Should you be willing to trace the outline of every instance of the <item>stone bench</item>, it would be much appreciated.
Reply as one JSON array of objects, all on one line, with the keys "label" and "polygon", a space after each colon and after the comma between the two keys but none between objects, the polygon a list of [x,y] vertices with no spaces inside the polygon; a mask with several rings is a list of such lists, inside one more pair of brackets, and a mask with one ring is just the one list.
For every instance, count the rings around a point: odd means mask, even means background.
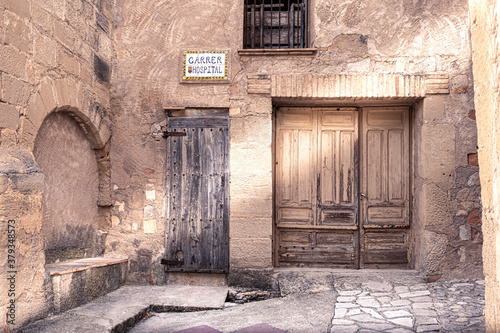
[{"label": "stone bench", "polygon": [[119,288],[125,282],[128,268],[128,258],[100,258],[86,258],[45,265],[46,276],[50,280],[48,284],[48,297],[53,313],[60,313],[70,309],[84,304],[98,297],[106,294]]}]

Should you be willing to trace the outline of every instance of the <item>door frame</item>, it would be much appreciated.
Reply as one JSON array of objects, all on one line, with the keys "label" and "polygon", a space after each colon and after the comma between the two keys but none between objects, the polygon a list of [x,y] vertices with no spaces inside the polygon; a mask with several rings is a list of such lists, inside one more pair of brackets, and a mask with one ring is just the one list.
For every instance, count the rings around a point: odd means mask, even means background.
[{"label": "door frame", "polygon": [[[362,123],[363,109],[373,107],[408,107],[408,124],[409,128],[408,139],[408,165],[409,169],[408,182],[408,217],[409,221],[408,236],[409,237],[407,250],[408,262],[406,269],[415,269],[415,242],[416,237],[414,232],[415,228],[413,219],[414,213],[414,204],[415,190],[414,186],[415,180],[415,152],[414,141],[415,131],[414,127],[415,107],[415,103],[392,103],[389,101],[386,103],[357,105],[340,103],[332,105],[294,105],[293,103],[279,104],[273,104],[272,113],[272,139],[271,143],[272,155],[272,188],[273,211],[272,246],[272,257],[273,267],[280,268],[278,256],[279,246],[277,231],[278,212],[277,207],[277,176],[276,172],[277,156],[276,152],[277,146],[277,113],[280,108],[285,107],[310,108],[314,109],[331,108],[348,108],[353,107],[358,108],[358,134],[359,138],[358,147],[358,169],[361,169],[363,142],[361,136],[363,132]],[[357,186],[359,190],[358,197],[358,228],[361,229],[361,213],[360,209],[361,205],[361,199],[359,193],[361,193],[361,177],[359,176],[357,180]],[[358,251],[360,251],[361,243],[361,238],[358,241]],[[361,261],[359,253],[357,270]]]}]

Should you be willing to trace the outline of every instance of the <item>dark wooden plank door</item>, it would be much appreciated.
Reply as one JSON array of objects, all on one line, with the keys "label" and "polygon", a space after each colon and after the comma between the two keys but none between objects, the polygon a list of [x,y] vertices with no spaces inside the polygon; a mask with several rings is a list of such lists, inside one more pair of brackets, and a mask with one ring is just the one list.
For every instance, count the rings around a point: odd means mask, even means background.
[{"label": "dark wooden plank door", "polygon": [[363,154],[361,190],[363,194],[361,200],[362,210],[361,227],[361,268],[407,268],[409,263],[408,255],[410,223],[409,214],[409,109],[405,107],[377,107],[377,108],[363,108]]},{"label": "dark wooden plank door", "polygon": [[219,116],[215,117],[196,117],[168,117],[168,132],[185,133],[180,136],[176,134],[167,137],[167,187],[165,256],[166,270],[171,271],[198,272],[228,272],[229,264],[229,206],[228,157],[229,147],[228,118]]},{"label": "dark wooden plank door", "polygon": [[358,113],[356,109],[280,108],[277,114],[276,145],[276,238],[277,266],[357,267],[358,260],[357,191],[357,133]]}]

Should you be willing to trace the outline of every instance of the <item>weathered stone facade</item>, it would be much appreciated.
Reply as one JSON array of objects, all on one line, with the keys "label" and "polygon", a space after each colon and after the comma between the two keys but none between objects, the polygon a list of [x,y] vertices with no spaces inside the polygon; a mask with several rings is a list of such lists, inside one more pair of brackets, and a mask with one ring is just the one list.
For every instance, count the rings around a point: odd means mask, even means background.
[{"label": "weathered stone facade", "polygon": [[[1,279],[7,281],[8,271],[17,271],[14,284],[1,284],[0,310],[1,324],[4,331],[53,312],[50,281],[44,268],[46,249],[58,247],[54,242],[71,246],[75,251],[49,260],[98,255],[98,241],[106,228],[105,221],[110,221],[109,214],[110,199],[108,141],[111,133],[105,110],[110,108],[109,73],[113,55],[111,37],[111,1],[13,1],[0,1],[0,157],[2,185],[0,218],[2,230],[1,255],[2,268]],[[70,138],[42,143],[42,147],[35,148],[39,132],[45,126],[45,136],[62,136],[69,131],[80,128],[76,140],[87,140],[76,145],[86,148],[85,154],[72,157],[78,165],[89,165],[96,175],[89,182],[94,191],[83,202],[93,201],[94,217],[82,222],[82,216],[66,208],[79,205],[78,189],[68,196],[63,194],[64,201],[47,195],[59,184],[49,184],[51,177],[57,176],[57,170],[66,168],[69,156],[60,156],[74,150]],[[49,210],[47,219],[43,219],[42,206],[53,205],[57,203],[60,209],[51,212],[59,217],[55,228],[43,224],[52,221]],[[8,252],[7,233],[9,220],[15,221],[16,233],[15,252]],[[52,176],[44,177],[44,170],[36,164],[43,158],[50,167]],[[66,189],[71,184],[87,182],[85,172],[77,178],[66,184]],[[57,129],[61,117],[66,118],[68,129]],[[73,232],[79,228],[85,231],[75,238]],[[11,300],[15,300],[15,310],[9,309]],[[41,152],[44,156],[33,156],[34,150]],[[9,260],[8,253],[14,256],[15,263]],[[88,229],[89,223],[97,226]],[[47,128],[49,122],[55,127]],[[60,237],[53,234],[56,229]],[[16,314],[9,318],[6,314]]]},{"label": "weathered stone facade", "polygon": [[[364,4],[353,1],[342,5],[329,1],[317,1],[311,4],[311,46],[317,51],[279,55],[267,52],[238,51],[242,44],[242,3],[225,4],[216,2],[199,7],[194,2],[164,7],[156,2],[134,3],[125,1],[116,5],[117,23],[114,33],[117,57],[112,76],[113,83],[111,118],[114,125],[111,142],[112,180],[114,190],[113,227],[108,235],[107,251],[130,255],[132,269],[130,278],[135,281],[163,278],[160,261],[165,231],[165,142],[156,135],[166,120],[163,107],[210,107],[229,108],[231,141],[230,158],[230,262],[232,271],[252,268],[264,271],[273,267],[273,106],[288,105],[324,106],[349,105],[355,106],[404,104],[413,106],[413,265],[430,276],[459,277],[481,275],[481,235],[478,166],[468,161],[476,152],[476,142],[467,2],[430,2],[416,4],[407,1]],[[225,84],[181,83],[181,50],[230,50],[230,81]],[[204,26],[211,26],[210,33],[204,33]],[[139,32],[130,38],[137,26]],[[144,235],[145,230],[155,231]]]},{"label": "weathered stone facade", "polygon": [[[94,201],[91,221],[79,224],[91,244],[58,259],[100,255],[129,258],[128,282],[162,284],[177,279],[165,273],[161,260],[165,254],[167,185],[166,140],[160,136],[168,121],[164,107],[196,109],[210,108],[227,110],[230,118],[229,283],[268,286],[275,261],[276,244],[274,226],[275,108],[285,106],[330,107],[406,106],[410,108],[410,173],[411,211],[410,266],[421,271],[431,280],[482,276],[481,251],[483,240],[472,68],[472,58],[467,1],[390,1],[374,2],[317,0],[310,3],[310,44],[307,49],[277,52],[242,49],[243,2],[212,1],[201,6],[199,1],[170,2],[117,0],[113,4],[107,0],[2,0],[0,4],[0,70],[1,83],[0,107],[1,153],[5,156],[4,187],[0,201],[10,203],[1,215],[2,229],[12,217],[31,232],[30,250],[22,251],[26,261],[19,260],[19,272],[38,271],[35,282],[19,285],[19,303],[31,308],[29,313],[19,306],[18,324],[47,314],[43,273],[51,233],[45,232],[41,208],[47,206],[47,176],[42,184],[44,157],[52,171],[57,169],[59,162],[37,154],[54,148],[44,139],[43,126],[58,117],[50,113],[65,112],[64,121],[80,125],[83,132],[68,139],[70,152],[84,136],[88,142],[79,146],[89,183],[94,184],[85,200]],[[181,82],[182,50],[224,50],[229,54],[229,79],[221,83]],[[33,203],[29,210],[17,210],[9,193],[18,191],[15,174],[26,174],[31,179],[20,192]],[[32,161],[33,169],[10,168],[19,153]],[[60,122],[61,130],[56,142],[61,142],[71,125]],[[6,291],[1,290],[0,315],[6,311]],[[2,262],[6,261],[6,240],[0,244]],[[69,231],[60,244],[73,241]],[[80,202],[76,193],[72,204]]]},{"label": "weathered stone facade", "polygon": [[479,148],[478,159],[480,167],[481,193],[483,207],[482,224],[484,235],[483,257],[486,288],[485,298],[486,302],[485,308],[486,332],[496,332],[500,330],[499,322],[499,307],[500,287],[498,261],[499,263],[498,246],[500,213],[498,188],[500,187],[498,167],[499,163],[499,148],[498,144],[499,126],[498,116],[500,103],[499,96],[499,65],[500,47],[498,43],[500,19],[498,12],[500,8],[496,1],[470,1],[471,24],[474,68],[475,101],[478,126],[478,144]]}]

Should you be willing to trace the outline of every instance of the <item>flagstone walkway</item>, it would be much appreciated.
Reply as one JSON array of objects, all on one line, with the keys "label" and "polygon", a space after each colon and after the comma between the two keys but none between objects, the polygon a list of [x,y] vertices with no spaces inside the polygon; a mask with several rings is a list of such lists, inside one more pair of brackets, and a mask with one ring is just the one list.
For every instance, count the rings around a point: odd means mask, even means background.
[{"label": "flagstone walkway", "polygon": [[367,282],[355,284],[347,282],[341,283],[335,286],[339,296],[336,300],[331,332],[350,332],[354,333],[377,332],[403,333],[412,332],[484,332],[484,319],[483,315],[484,303],[484,280],[475,281],[457,281],[451,282],[408,285],[401,282],[393,284],[389,281],[377,282]]}]

